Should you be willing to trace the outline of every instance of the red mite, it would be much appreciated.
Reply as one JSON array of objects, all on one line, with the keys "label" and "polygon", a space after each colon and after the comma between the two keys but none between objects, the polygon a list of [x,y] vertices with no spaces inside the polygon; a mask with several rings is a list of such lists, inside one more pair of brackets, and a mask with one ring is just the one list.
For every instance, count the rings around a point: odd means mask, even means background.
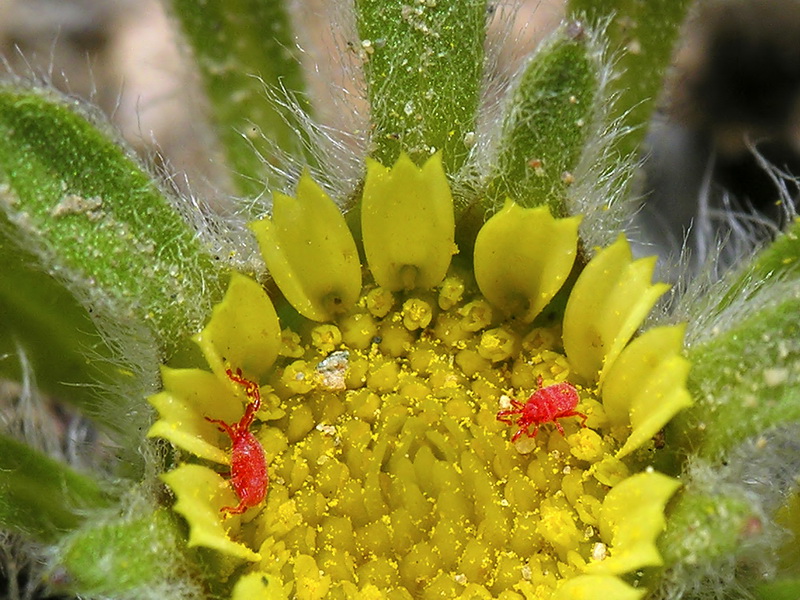
[{"label": "red mite", "polygon": [[244,388],[246,395],[251,401],[247,406],[244,414],[238,423],[229,424],[221,420],[205,417],[207,421],[218,424],[220,431],[227,433],[232,442],[231,457],[231,484],[240,501],[237,507],[223,507],[220,512],[228,514],[242,514],[249,508],[257,505],[264,500],[269,482],[264,451],[262,446],[249,429],[262,403],[258,384],[243,377],[241,369],[237,369],[236,374],[227,368],[226,373],[230,379]]},{"label": "red mite", "polygon": [[[575,386],[567,382],[562,382],[542,388],[542,379],[540,375],[537,382],[538,388],[528,399],[524,404],[516,400],[511,399],[512,409],[499,411],[496,418],[500,421],[511,425],[515,424],[520,427],[512,437],[510,442],[515,442],[523,433],[532,438],[536,436],[540,425],[552,421],[561,434],[565,433],[563,428],[557,419],[575,416],[579,416],[582,420],[581,425],[585,427],[586,415],[574,410],[580,400]],[[515,420],[514,415],[520,415]],[[528,429],[534,427],[532,432]]]}]

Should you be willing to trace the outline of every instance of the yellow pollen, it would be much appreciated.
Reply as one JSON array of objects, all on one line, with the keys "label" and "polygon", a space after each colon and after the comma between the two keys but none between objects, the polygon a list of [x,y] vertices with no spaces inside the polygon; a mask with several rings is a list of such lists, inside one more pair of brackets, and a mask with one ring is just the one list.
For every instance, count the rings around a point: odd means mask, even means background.
[{"label": "yellow pollen", "polygon": [[391,292],[383,288],[375,288],[366,294],[365,300],[366,306],[369,311],[374,317],[379,318],[385,317],[391,309],[394,303],[394,298]]},{"label": "yellow pollen", "polygon": [[438,304],[440,309],[447,311],[459,302],[463,296],[465,289],[464,281],[454,276],[450,276],[444,280],[440,289],[438,299]]},{"label": "yellow pollen", "polygon": [[323,324],[313,328],[311,332],[311,344],[324,353],[328,353],[333,351],[342,341],[342,334],[337,326],[328,324]]},{"label": "yellow pollen", "polygon": [[413,331],[426,328],[430,324],[433,317],[433,312],[430,304],[422,299],[412,298],[405,302],[402,309],[403,323],[408,330]]},{"label": "yellow pollen", "polygon": [[[191,543],[220,553],[233,600],[262,596],[303,600],[330,598],[559,600],[593,593],[599,579],[616,589],[629,587],[618,575],[634,579],[642,568],[660,564],[655,539],[662,529],[665,503],[680,483],[653,471],[640,472],[657,450],[648,441],[691,399],[685,386],[690,364],[680,356],[682,327],[654,328],[630,341],[664,286],[651,283],[652,261],[634,261],[623,238],[592,258],[572,284],[562,317],[544,311],[574,267],[579,218],[554,219],[546,208],[524,209],[510,201],[480,229],[470,273],[460,261],[451,264],[454,228],[451,196],[439,153],[420,169],[404,154],[392,170],[369,160],[362,218],[367,265],[358,265],[356,246],[336,205],[305,175],[296,197],[325,223],[336,221],[335,234],[320,236],[311,271],[291,267],[309,261],[305,244],[275,244],[273,221],[252,223],[281,292],[302,318],[283,331],[277,311],[259,284],[237,273],[206,327],[194,337],[212,370],[163,368],[164,389],[149,399],[161,416],[147,434],[167,439],[190,457],[161,477],[176,494],[175,511],[187,518]],[[233,389],[238,369],[260,385],[262,404],[249,430],[264,449],[270,479],[265,500],[240,515],[225,519],[219,513],[238,493],[223,473],[227,465],[245,463],[209,419],[235,422],[247,394]],[[520,239],[539,240],[521,260],[507,261],[517,253]],[[402,196],[403,219],[388,211]],[[406,195],[425,211],[405,210]],[[675,377],[659,377],[664,364]],[[382,244],[389,233],[396,243]]]},{"label": "yellow pollen", "polygon": [[[581,428],[579,416],[560,419],[566,435],[562,436],[551,421],[542,423],[535,438],[523,434],[514,445],[509,441],[520,425],[499,422],[496,413],[513,408],[512,400],[524,403],[538,388],[538,376],[549,384],[572,377],[561,347],[559,328],[529,328],[517,322],[495,323],[492,307],[460,279],[451,275],[434,296],[390,292],[373,286],[338,323],[316,325],[300,338],[301,358],[292,350],[269,382],[279,399],[278,419],[262,425],[260,436],[269,457],[271,481],[265,510],[243,529],[244,538],[269,557],[258,568],[282,581],[293,583],[296,598],[434,598],[483,597],[522,598],[552,593],[561,579],[577,574],[603,548],[598,527],[602,502],[608,487],[625,477],[625,465],[612,455],[623,443],[604,429]],[[580,389],[579,411],[604,424],[602,408],[592,390]],[[293,347],[294,335],[284,330],[284,346]]]}]

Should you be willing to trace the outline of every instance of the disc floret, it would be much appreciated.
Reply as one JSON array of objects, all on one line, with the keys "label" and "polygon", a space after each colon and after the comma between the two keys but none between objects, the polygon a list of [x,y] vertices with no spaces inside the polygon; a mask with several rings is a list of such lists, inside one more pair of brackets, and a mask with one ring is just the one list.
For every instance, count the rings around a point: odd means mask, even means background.
[{"label": "disc floret", "polygon": [[[393,598],[432,597],[568,598],[587,591],[641,596],[617,576],[661,563],[654,541],[663,526],[663,507],[678,483],[644,468],[653,449],[648,441],[688,399],[680,377],[667,383],[653,373],[659,361],[641,362],[639,356],[658,354],[675,364],[681,344],[672,327],[628,343],[640,321],[616,320],[598,330],[595,319],[636,297],[631,313],[646,313],[663,289],[640,274],[651,264],[633,261],[624,239],[601,251],[576,281],[562,322],[533,322],[566,280],[576,255],[578,219],[554,219],[545,208],[524,210],[511,203],[488,222],[475,244],[474,271],[454,263],[452,235],[438,227],[409,229],[399,220],[373,214],[363,221],[368,268],[360,274],[361,290],[351,301],[344,292],[330,313],[320,299],[349,286],[353,276],[348,266],[318,272],[313,287],[293,278],[292,289],[306,290],[294,307],[309,319],[295,328],[281,327],[272,310],[255,311],[242,305],[263,302],[267,294],[236,279],[198,340],[215,375],[194,371],[185,377],[214,378],[228,393],[192,405],[192,394],[165,379],[166,391],[152,399],[162,416],[152,431],[205,460],[227,461],[217,430],[205,426],[239,390],[232,389],[222,359],[247,363],[262,383],[263,407],[256,415],[251,431],[270,458],[271,483],[263,508],[244,526],[235,515],[223,520],[225,481],[208,488],[196,484],[199,468],[206,483],[219,476],[202,464],[182,464],[164,477],[179,499],[175,507],[191,524],[190,544],[211,547],[250,563],[247,573],[258,573],[300,598],[353,597],[370,593]],[[364,196],[420,189],[452,212],[452,203],[438,157],[419,169],[403,157],[394,169],[370,165]],[[562,395],[548,405],[550,421],[566,416],[579,416],[509,441],[508,427],[496,416],[516,414],[515,398],[543,398],[552,393]],[[525,260],[510,274],[503,251],[509,228],[527,240],[546,230],[557,257]],[[639,274],[597,295],[587,293],[598,276],[597,262],[605,269]],[[294,244],[307,245],[300,239],[264,253],[277,271],[295,263]],[[236,347],[231,332],[265,331],[264,340],[246,338],[247,352],[272,359],[255,361]],[[631,373],[651,392],[669,400],[651,411],[630,379]],[[320,191],[308,180],[298,191],[298,203]],[[578,344],[599,338],[604,346],[587,354]],[[269,227],[252,226],[256,232],[282,227],[278,211]],[[384,247],[369,249],[369,240],[384,239]],[[365,199],[365,211],[383,210]],[[335,247],[349,246],[334,235]]]}]

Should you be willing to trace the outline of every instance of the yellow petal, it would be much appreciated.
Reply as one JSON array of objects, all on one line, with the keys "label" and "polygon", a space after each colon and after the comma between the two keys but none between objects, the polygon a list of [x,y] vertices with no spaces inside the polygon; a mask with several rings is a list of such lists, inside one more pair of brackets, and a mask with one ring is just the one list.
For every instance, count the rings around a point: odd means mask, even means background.
[{"label": "yellow petal", "polygon": [[325,192],[304,172],[297,185],[296,199],[276,192],[273,196],[273,219],[265,219],[249,224],[256,236],[265,262],[278,287],[295,309],[307,318],[318,321],[330,320],[338,313],[352,306],[357,299],[361,288],[361,267],[355,243],[340,210]]},{"label": "yellow petal", "polygon": [[621,236],[615,243],[599,252],[589,263],[578,278],[567,302],[563,324],[563,338],[564,348],[574,370],[585,379],[602,381],[605,373],[612,365],[658,299],[670,287],[665,284],[652,284],[651,280],[655,262],[655,257],[633,261],[627,241]]},{"label": "yellow petal", "polygon": [[644,444],[669,422],[676,413],[692,404],[692,399],[685,385],[691,365],[688,360],[680,356],[674,356],[664,362],[658,370],[633,401],[630,411],[632,432],[616,456],[623,457]]},{"label": "yellow petal", "polygon": [[577,232],[580,218],[554,219],[546,206],[528,209],[523,208],[508,200],[504,208],[487,221],[478,234],[475,245],[474,272],[480,290],[489,301],[510,315],[518,317],[524,322],[531,322],[550,301],[563,284],[570,272],[577,252]]},{"label": "yellow petal", "polygon": [[691,398],[686,388],[686,381],[691,364],[680,355],[684,330],[684,325],[650,329],[627,346],[609,371],[604,383],[602,392],[604,409],[614,425],[631,425],[632,433],[617,456],[622,457],[639,447],[650,439],[680,410],[691,404]]},{"label": "yellow petal", "polygon": [[644,383],[657,371],[664,360],[680,354],[685,325],[652,328],[631,342],[623,351],[614,365],[609,371],[602,388],[603,405],[608,417],[614,425],[625,425],[630,423],[630,409],[634,398],[640,391]]},{"label": "yellow petal", "polygon": [[224,299],[214,307],[210,321],[202,331],[193,337],[201,349],[213,372],[223,380],[229,381],[225,373],[226,368],[241,368],[247,377],[257,380],[271,367],[277,357],[281,342],[281,330],[275,310],[267,294],[258,283],[241,274],[233,273]]},{"label": "yellow petal", "polygon": [[261,571],[255,571],[247,574],[239,578],[233,590],[232,600],[288,600],[289,594],[279,578],[274,575]]},{"label": "yellow petal", "polygon": [[161,437],[196,456],[222,464],[229,464],[229,452],[219,448],[219,433],[216,425],[206,421],[205,416],[230,422],[238,421],[243,412],[242,402],[233,395],[229,387],[223,384],[217,376],[209,372],[198,369],[172,369],[162,366],[162,379],[165,390],[147,399],[158,411],[160,416],[147,433],[147,437]]},{"label": "yellow petal", "polygon": [[374,278],[379,285],[392,291],[417,288],[432,288],[442,283],[455,250],[453,201],[444,171],[440,154],[435,154],[420,168],[416,167],[407,155],[403,153],[391,169],[369,160],[362,200],[362,227],[365,253]]},{"label": "yellow petal", "polygon": [[656,539],[663,531],[665,524],[664,509],[669,499],[681,485],[679,481],[657,472],[642,472],[625,479],[609,491],[603,502],[599,523],[601,538],[610,546],[609,551],[610,556],[601,561],[590,563],[586,568],[587,572],[620,574],[630,572],[648,566],[661,566],[663,562],[656,545]]},{"label": "yellow petal", "polygon": [[598,599],[611,600],[638,600],[645,596],[647,590],[634,588],[613,575],[580,575],[565,582],[552,596],[550,600],[594,600]]},{"label": "yellow petal", "polygon": [[228,516],[223,522],[220,510],[223,506],[234,506],[239,503],[228,482],[212,470],[199,465],[184,464],[171,471],[161,475],[161,479],[171,488],[178,498],[173,510],[184,516],[190,527],[188,547],[199,546],[210,548],[233,557],[255,562],[262,558],[245,545],[232,541],[228,535],[228,528],[238,531],[240,516]]}]

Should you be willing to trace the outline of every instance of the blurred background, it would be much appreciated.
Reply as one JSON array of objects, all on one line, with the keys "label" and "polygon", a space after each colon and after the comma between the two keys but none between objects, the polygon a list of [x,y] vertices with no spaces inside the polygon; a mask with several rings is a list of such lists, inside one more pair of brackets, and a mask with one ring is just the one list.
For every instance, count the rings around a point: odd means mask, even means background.
[{"label": "blurred background", "polygon": [[[42,74],[61,90],[79,97],[89,99],[108,115],[130,145],[145,158],[167,165],[179,185],[186,186],[187,179],[195,194],[209,192],[206,186],[215,178],[214,165],[209,163],[209,133],[203,127],[203,103],[196,75],[190,68],[190,63],[159,0],[0,0],[0,54],[5,62],[0,70],[25,76],[31,72]],[[308,66],[310,92],[317,101],[314,108],[320,121],[335,127],[338,115],[323,99],[330,95],[330,85],[353,86],[342,73],[340,56],[331,33],[330,21],[339,19],[336,3],[324,0],[296,2],[299,22],[297,43]],[[511,37],[512,43],[506,44],[500,58],[507,65],[514,65],[557,25],[563,15],[564,0],[526,0],[508,32],[496,27],[492,34],[495,39]]]},{"label": "blurred background", "polygon": [[683,32],[659,107],[650,127],[648,142],[643,155],[645,176],[638,190],[643,207],[637,220],[643,238],[660,254],[674,254],[684,248],[690,253],[690,266],[695,270],[705,267],[721,272],[757,244],[774,237],[778,230],[794,218],[798,189],[796,178],[800,171],[800,3],[796,0],[708,0],[698,3]]},{"label": "blurred background", "polygon": [[[702,0],[686,25],[642,158],[646,169],[635,190],[642,206],[630,234],[640,243],[640,252],[670,255],[688,249],[693,270],[712,261],[717,268],[729,265],[753,242],[774,236],[776,229],[793,217],[793,203],[798,191],[794,178],[800,166],[800,0]],[[212,138],[204,127],[202,98],[195,73],[158,0],[0,0],[0,73],[39,74],[61,90],[90,101],[101,108],[136,152],[172,177],[179,189],[225,202],[218,192],[225,175],[209,157]],[[330,21],[338,19],[336,3],[324,0],[297,1],[297,13],[303,21],[296,40],[308,67],[313,98],[327,98],[331,85],[346,88],[354,85],[342,67],[330,30]],[[524,0],[511,26],[493,28],[489,39],[504,41],[499,58],[504,70],[512,70],[561,20],[565,0]],[[332,103],[316,102],[317,118],[329,126],[342,125]],[[493,10],[507,12],[513,1],[491,3]]]}]

